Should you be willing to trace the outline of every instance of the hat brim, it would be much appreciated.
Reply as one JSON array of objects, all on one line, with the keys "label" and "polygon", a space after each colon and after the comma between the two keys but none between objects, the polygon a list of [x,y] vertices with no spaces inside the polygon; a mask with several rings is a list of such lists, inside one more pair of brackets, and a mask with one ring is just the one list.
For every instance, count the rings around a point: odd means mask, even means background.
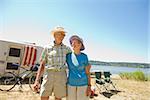
[{"label": "hat brim", "polygon": [[54,37],[55,34],[60,32],[61,33],[64,35],[67,35],[64,33],[68,33],[65,31],[52,31],[51,33]]},{"label": "hat brim", "polygon": [[82,42],[82,46],[80,50],[83,51],[85,48],[84,44]]},{"label": "hat brim", "polygon": [[72,46],[72,41],[75,40],[81,41],[80,42],[82,45],[80,50],[82,51],[86,48],[85,47],[83,43],[83,41],[80,37],[76,36],[72,36],[70,39],[70,43]]}]

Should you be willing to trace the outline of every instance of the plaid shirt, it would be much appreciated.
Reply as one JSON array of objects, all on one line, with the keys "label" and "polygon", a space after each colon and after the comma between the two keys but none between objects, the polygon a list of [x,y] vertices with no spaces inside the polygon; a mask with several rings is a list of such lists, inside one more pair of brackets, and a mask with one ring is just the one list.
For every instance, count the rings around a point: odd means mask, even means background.
[{"label": "plaid shirt", "polygon": [[49,45],[50,46],[45,47],[42,53],[40,61],[41,60],[46,62],[46,68],[50,69],[57,68],[63,68],[61,67],[65,68],[66,66],[66,54],[71,52],[71,49],[67,46],[63,44],[62,44],[58,46],[57,46],[54,44],[53,46]]}]

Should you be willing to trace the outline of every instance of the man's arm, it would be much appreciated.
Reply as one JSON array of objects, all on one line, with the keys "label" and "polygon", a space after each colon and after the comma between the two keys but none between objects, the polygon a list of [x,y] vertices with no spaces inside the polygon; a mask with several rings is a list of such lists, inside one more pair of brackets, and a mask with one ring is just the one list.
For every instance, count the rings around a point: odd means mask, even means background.
[{"label": "man's arm", "polygon": [[39,82],[40,78],[44,71],[45,65],[45,61],[41,61],[40,66],[37,73],[35,82]]},{"label": "man's arm", "polygon": [[72,51],[70,47],[68,46],[66,46],[66,54],[73,52]]},{"label": "man's arm", "polygon": [[45,65],[45,64],[47,61],[47,51],[48,53],[47,47],[45,47],[41,54],[40,62],[40,66],[37,73],[35,82],[38,82],[40,78],[44,71]]}]

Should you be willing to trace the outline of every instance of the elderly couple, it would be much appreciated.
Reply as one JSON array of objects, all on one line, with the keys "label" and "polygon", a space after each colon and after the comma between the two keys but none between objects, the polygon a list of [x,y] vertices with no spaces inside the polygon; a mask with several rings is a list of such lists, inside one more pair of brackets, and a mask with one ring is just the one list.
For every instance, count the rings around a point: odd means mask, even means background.
[{"label": "elderly couple", "polygon": [[[42,74],[43,74],[43,79],[40,91],[41,100],[48,100],[52,93],[53,91],[56,100],[60,100],[64,97],[67,96],[67,100],[88,100],[91,91],[90,74],[90,64],[89,64],[87,55],[81,52],[81,51],[85,49],[83,42],[83,41],[79,36],[75,35],[71,36],[70,41],[71,46],[73,49],[73,51],[71,51],[71,49],[62,43],[63,40],[65,36],[65,32],[63,27],[55,27],[51,32],[54,38],[54,42],[53,45],[46,46],[42,53],[40,61],[41,61],[39,70],[38,71],[34,85],[34,90],[37,91],[39,87],[39,80]],[[68,78],[67,77],[66,73],[66,69],[67,67],[69,71]]]}]

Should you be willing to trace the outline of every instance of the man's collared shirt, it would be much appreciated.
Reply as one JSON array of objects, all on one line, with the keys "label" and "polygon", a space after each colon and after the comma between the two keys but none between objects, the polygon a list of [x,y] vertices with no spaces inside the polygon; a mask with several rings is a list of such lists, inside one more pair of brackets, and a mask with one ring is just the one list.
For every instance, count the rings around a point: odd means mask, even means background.
[{"label": "man's collared shirt", "polygon": [[54,44],[53,46],[51,45],[46,46],[43,51],[41,57],[41,59],[39,60],[47,62],[46,63],[46,68],[50,69],[53,68],[65,68],[66,66],[66,54],[70,53],[71,51],[71,49],[67,46],[63,44],[55,46],[57,45]]}]

